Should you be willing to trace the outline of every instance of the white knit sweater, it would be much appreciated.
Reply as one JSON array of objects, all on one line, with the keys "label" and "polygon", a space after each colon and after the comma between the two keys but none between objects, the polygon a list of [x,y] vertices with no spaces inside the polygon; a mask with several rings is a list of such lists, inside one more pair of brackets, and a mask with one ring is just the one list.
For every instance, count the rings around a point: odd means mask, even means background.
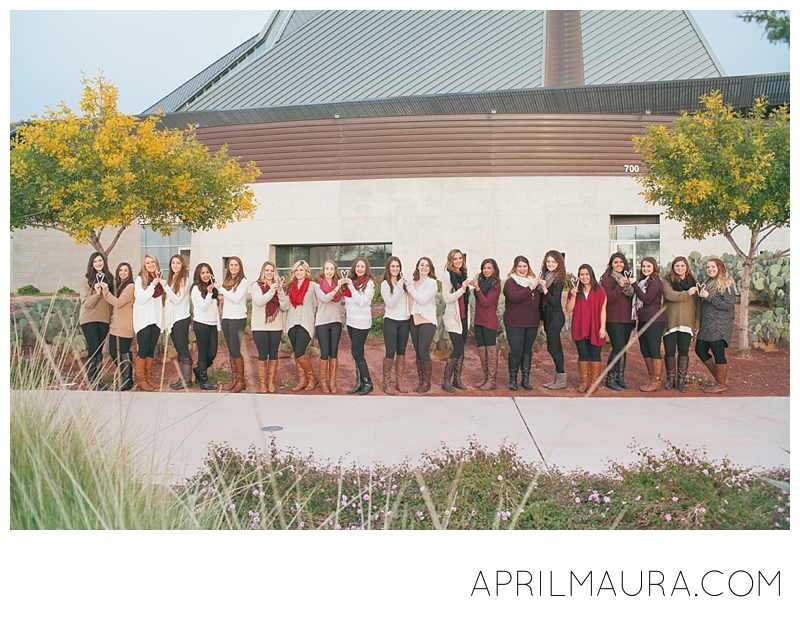
[{"label": "white knit sweater", "polygon": [[384,281],[381,284],[381,294],[385,303],[385,318],[401,321],[408,319],[410,315],[409,306],[409,298],[408,294],[403,288],[402,282],[395,286],[393,295],[390,291],[388,282]]},{"label": "white knit sweater", "polygon": [[223,297],[224,301],[223,304],[222,319],[246,319],[247,314],[246,298],[249,284],[245,277],[234,290],[228,290],[221,286],[219,292]]},{"label": "white knit sweater", "polygon": [[134,331],[138,332],[149,325],[156,324],[161,330],[163,318],[162,296],[154,298],[155,284],[151,283],[143,290],[141,276],[137,276],[134,285],[134,294],[135,300],[133,312]]},{"label": "white knit sweater", "polygon": [[251,319],[251,331],[274,331],[283,332],[285,328],[285,316],[290,304],[289,298],[282,288],[278,289],[279,310],[273,320],[269,323],[266,322],[266,315],[265,306],[274,296],[276,292],[269,288],[266,293],[262,293],[259,283],[256,281],[251,287],[251,297],[253,304]]},{"label": "white knit sweater", "polygon": [[351,297],[345,297],[346,317],[346,325],[358,329],[370,329],[372,325],[371,305],[375,290],[375,284],[373,280],[369,280],[362,291],[358,291],[352,286],[348,287],[351,292]]},{"label": "white knit sweater", "polygon": [[437,281],[433,278],[427,277],[418,290],[414,287],[414,281],[409,285],[408,292],[413,300],[410,315],[419,314],[426,320],[435,325],[437,324],[436,309],[435,299],[438,291]]},{"label": "white knit sweater", "polygon": [[187,279],[183,284],[179,293],[174,293],[171,287],[167,284],[163,287],[166,294],[166,301],[164,305],[164,326],[167,332],[171,332],[173,325],[178,321],[188,318],[190,315],[189,303],[190,297],[190,281]]},{"label": "white knit sweater", "polygon": [[193,309],[193,320],[202,324],[218,326],[219,322],[218,302],[212,296],[212,292],[208,291],[206,297],[203,298],[197,286],[193,286],[191,290],[191,297]]}]

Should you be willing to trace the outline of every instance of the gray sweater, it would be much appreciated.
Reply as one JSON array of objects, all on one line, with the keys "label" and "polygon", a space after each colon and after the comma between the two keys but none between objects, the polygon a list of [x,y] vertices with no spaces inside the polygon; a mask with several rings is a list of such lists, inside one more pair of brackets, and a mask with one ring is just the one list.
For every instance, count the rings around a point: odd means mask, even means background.
[{"label": "gray sweater", "polygon": [[697,335],[697,339],[709,342],[723,340],[726,347],[731,346],[735,313],[735,296],[732,286],[723,291],[719,291],[702,299],[700,330]]}]

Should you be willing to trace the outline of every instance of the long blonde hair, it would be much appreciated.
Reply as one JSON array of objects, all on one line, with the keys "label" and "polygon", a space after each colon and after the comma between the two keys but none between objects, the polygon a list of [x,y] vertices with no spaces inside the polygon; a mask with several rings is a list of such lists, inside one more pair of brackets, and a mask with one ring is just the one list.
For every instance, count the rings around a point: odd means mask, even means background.
[{"label": "long blonde hair", "polygon": [[266,279],[265,275],[265,271],[267,266],[273,266],[273,284],[277,281],[278,274],[276,265],[271,261],[267,260],[263,264],[261,268],[260,273],[258,280],[265,284],[269,284]]},{"label": "long blonde hair", "polygon": [[152,258],[156,266],[155,270],[158,271],[161,269],[158,260],[154,255],[150,254],[146,254],[142,260],[142,265],[140,270],[139,275],[141,282],[142,289],[147,289],[149,282],[149,273],[146,268],[146,263],[148,258]]},{"label": "long blonde hair", "polygon": [[[713,262],[717,266],[718,272],[716,279],[716,286],[717,290],[722,291],[731,288],[731,290],[735,292],[735,281],[728,271],[723,262],[723,261],[717,258],[710,258],[707,262]],[[712,278],[708,277],[706,281],[707,282]]]},{"label": "long blonde hair", "polygon": [[290,276],[285,286],[286,291],[288,292],[293,284],[297,281],[295,274],[296,269],[301,266],[305,269],[306,273],[306,278],[311,278],[311,272],[309,264],[306,261],[301,259],[295,262],[292,266]]}]

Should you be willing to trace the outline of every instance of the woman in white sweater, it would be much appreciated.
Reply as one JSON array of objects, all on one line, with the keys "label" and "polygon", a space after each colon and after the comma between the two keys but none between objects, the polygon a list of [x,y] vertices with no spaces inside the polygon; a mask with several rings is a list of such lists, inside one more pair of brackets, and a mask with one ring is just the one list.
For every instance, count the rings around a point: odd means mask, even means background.
[{"label": "woman in white sweater", "polygon": [[356,364],[356,382],[353,388],[348,390],[348,394],[358,393],[360,395],[366,395],[374,389],[364,353],[364,348],[367,336],[372,324],[371,304],[375,291],[375,284],[369,264],[364,257],[359,257],[354,261],[348,274],[344,281],[347,286],[343,293],[346,309],[346,323],[351,342],[351,353]]},{"label": "woman in white sweater", "polygon": [[293,265],[290,278],[286,286],[288,292],[290,304],[287,312],[286,321],[287,334],[293,349],[298,376],[298,384],[291,390],[295,392],[302,390],[310,391],[316,387],[317,381],[310,359],[307,353],[307,349],[314,335],[314,330],[317,302],[316,289],[318,285],[310,280],[310,268],[307,262],[303,260],[299,260]]},{"label": "woman in white sweater", "polygon": [[412,299],[410,312],[411,316],[410,330],[412,341],[416,354],[417,369],[419,379],[414,391],[420,393],[425,393],[429,391],[431,386],[431,367],[430,348],[436,329],[437,320],[435,299],[438,291],[434,265],[428,257],[422,257],[417,262],[413,276],[413,282],[409,283],[404,277],[402,281]]},{"label": "woman in white sweater", "polygon": [[219,320],[217,283],[215,284],[213,271],[210,265],[206,263],[199,263],[195,269],[191,297],[193,312],[193,329],[196,337],[197,353],[197,365],[194,370],[195,377],[198,385],[202,390],[216,390],[217,386],[213,385],[208,378],[208,368],[212,365],[217,353],[218,345],[218,330]]},{"label": "woman in white sweater", "polygon": [[445,305],[443,324],[450,337],[453,349],[446,365],[444,373],[442,387],[446,392],[453,393],[456,388],[466,391],[466,387],[461,380],[461,374],[464,358],[464,350],[467,333],[469,285],[473,283],[468,277],[463,253],[457,249],[453,249],[448,254],[444,273],[449,277],[443,280],[442,294]]},{"label": "woman in white sweater", "polygon": [[[395,256],[390,256],[385,263],[383,282],[381,284],[381,295],[385,304],[385,311],[383,327],[383,332],[385,348],[385,357],[383,361],[383,374],[384,392],[389,395],[395,395],[397,390],[402,393],[407,393],[404,374],[405,356],[410,330],[410,314],[409,299],[406,285],[402,283],[402,265],[400,259]],[[395,364],[395,377],[392,379],[392,368]]]},{"label": "woman in white sweater", "polygon": [[225,388],[234,394],[246,389],[244,361],[241,351],[241,344],[243,340],[247,317],[246,298],[248,290],[248,282],[245,276],[241,259],[233,255],[228,260],[226,276],[221,286],[217,287],[219,293],[223,298],[222,323],[222,331],[229,351],[232,380],[231,384]]},{"label": "woman in white sweater", "polygon": [[179,375],[177,381],[169,386],[173,389],[180,389],[192,387],[192,361],[189,349],[189,332],[190,320],[189,302],[190,296],[188,275],[189,271],[188,265],[179,253],[171,257],[168,281],[163,287],[166,295],[164,306],[164,326],[166,331],[171,334],[171,339],[178,355],[178,363]]},{"label": "woman in white sweater", "polygon": [[285,325],[285,316],[290,304],[289,299],[276,276],[277,269],[273,262],[267,261],[262,265],[259,279],[251,287],[251,297],[253,305],[251,321],[251,330],[258,353],[258,369],[259,389],[260,393],[276,393],[274,382],[278,364],[278,351]]},{"label": "woman in white sweater", "polygon": [[337,264],[331,260],[326,260],[317,282],[316,294],[318,303],[315,321],[315,329],[320,348],[319,371],[319,379],[320,387],[323,393],[337,393],[336,383],[338,368],[338,348],[342,330],[342,290],[344,286],[344,279],[340,278]]},{"label": "woman in white sweater", "polygon": [[161,277],[162,273],[158,261],[154,255],[146,254],[139,274],[136,278],[134,285],[134,295],[133,320],[137,343],[137,352],[135,373],[138,387],[143,391],[152,391],[159,388],[159,383],[152,378],[155,350],[160,335],[163,318],[163,299],[165,282]]}]

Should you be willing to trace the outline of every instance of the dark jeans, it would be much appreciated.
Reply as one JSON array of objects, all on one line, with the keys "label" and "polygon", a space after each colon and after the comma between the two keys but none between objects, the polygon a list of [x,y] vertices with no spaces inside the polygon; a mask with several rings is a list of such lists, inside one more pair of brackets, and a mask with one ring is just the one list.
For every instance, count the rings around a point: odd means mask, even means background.
[{"label": "dark jeans", "polygon": [[709,351],[713,354],[714,360],[716,364],[727,364],[725,352],[726,345],[724,340],[708,341],[697,339],[696,344],[695,351],[698,356],[704,363],[712,357]]},{"label": "dark jeans", "polygon": [[619,352],[627,345],[634,327],[634,323],[624,323],[610,322],[606,324],[606,329],[612,348],[609,359],[610,360],[614,359]]},{"label": "dark jeans", "polygon": [[217,353],[218,345],[218,331],[216,325],[209,325],[193,321],[193,329],[196,337],[197,353],[197,367],[204,371],[212,365]]},{"label": "dark jeans", "polygon": [[411,319],[410,332],[417,360],[425,362],[430,362],[430,347],[436,330],[436,326],[430,323],[424,323],[417,325],[414,324],[413,319]]},{"label": "dark jeans", "polygon": [[350,326],[346,326],[351,340],[351,353],[357,365],[358,364],[365,362],[364,348],[369,329],[358,329]]},{"label": "dark jeans", "polygon": [[[660,350],[663,332],[665,328],[665,322],[657,322],[652,324],[643,332],[639,332],[639,341],[640,349],[644,358],[661,359],[661,354]],[[644,326],[645,322],[640,322],[640,326]]]},{"label": "dark jeans", "polygon": [[143,328],[136,333],[137,349],[137,357],[141,359],[152,358],[155,356],[155,350],[160,334],[160,328],[154,323]]},{"label": "dark jeans", "polygon": [[544,327],[547,340],[547,350],[554,362],[557,373],[564,373],[564,357],[561,339],[561,332],[565,323],[565,317],[563,312],[556,312],[552,318],[544,323]]},{"label": "dark jeans", "polygon": [[684,357],[688,357],[692,338],[692,334],[685,332],[677,331],[664,335],[663,339],[665,352],[665,357],[670,358],[675,357],[676,347],[678,352],[678,356]]},{"label": "dark jeans", "polygon": [[475,324],[474,329],[477,347],[490,346],[495,346],[496,342],[497,330],[495,329]]},{"label": "dark jeans", "polygon": [[523,328],[506,326],[506,333],[510,348],[509,357],[509,361],[514,360],[517,364],[521,363],[521,360],[524,355],[532,355],[532,347],[538,332],[538,327],[533,327]]},{"label": "dark jeans", "polygon": [[102,362],[102,349],[108,334],[109,324],[104,322],[90,322],[81,324],[81,329],[86,340],[88,356],[87,357],[87,366],[93,367],[96,365],[98,369]]},{"label": "dark jeans", "polygon": [[322,325],[317,325],[315,328],[316,335],[320,346],[320,360],[326,360],[331,358],[335,359],[338,358],[338,349],[342,330],[342,326],[341,322],[335,322]]},{"label": "dark jeans", "polygon": [[281,340],[282,331],[263,331],[259,330],[252,332],[253,338],[257,348],[259,361],[274,360],[278,360],[278,351]]},{"label": "dark jeans", "polygon": [[179,358],[186,359],[190,359],[191,355],[189,349],[189,340],[188,335],[189,331],[190,319],[191,318],[187,317],[174,323],[171,332],[171,339],[176,350]]},{"label": "dark jeans", "polygon": [[121,356],[125,354],[129,354],[133,339],[131,338],[125,338],[113,335],[109,337],[109,353],[113,360],[114,359],[116,364],[119,365],[121,360]]},{"label": "dark jeans", "polygon": [[222,319],[221,323],[223,335],[225,339],[229,352],[230,356],[235,359],[241,358],[242,356],[240,349],[244,334],[244,330],[246,326],[246,319]]},{"label": "dark jeans", "polygon": [[579,358],[579,362],[601,362],[601,353],[602,347],[600,346],[593,345],[589,339],[583,339],[575,342],[578,352]]},{"label": "dark jeans", "polygon": [[289,329],[288,336],[294,352],[295,358],[302,357],[306,352],[308,345],[310,344],[311,338],[310,334],[301,325],[295,325]]},{"label": "dark jeans", "polygon": [[411,319],[402,320],[402,321],[386,318],[383,325],[383,332],[385,347],[385,357],[388,359],[394,359],[395,355],[404,356],[407,347],[410,330],[410,325]]}]

